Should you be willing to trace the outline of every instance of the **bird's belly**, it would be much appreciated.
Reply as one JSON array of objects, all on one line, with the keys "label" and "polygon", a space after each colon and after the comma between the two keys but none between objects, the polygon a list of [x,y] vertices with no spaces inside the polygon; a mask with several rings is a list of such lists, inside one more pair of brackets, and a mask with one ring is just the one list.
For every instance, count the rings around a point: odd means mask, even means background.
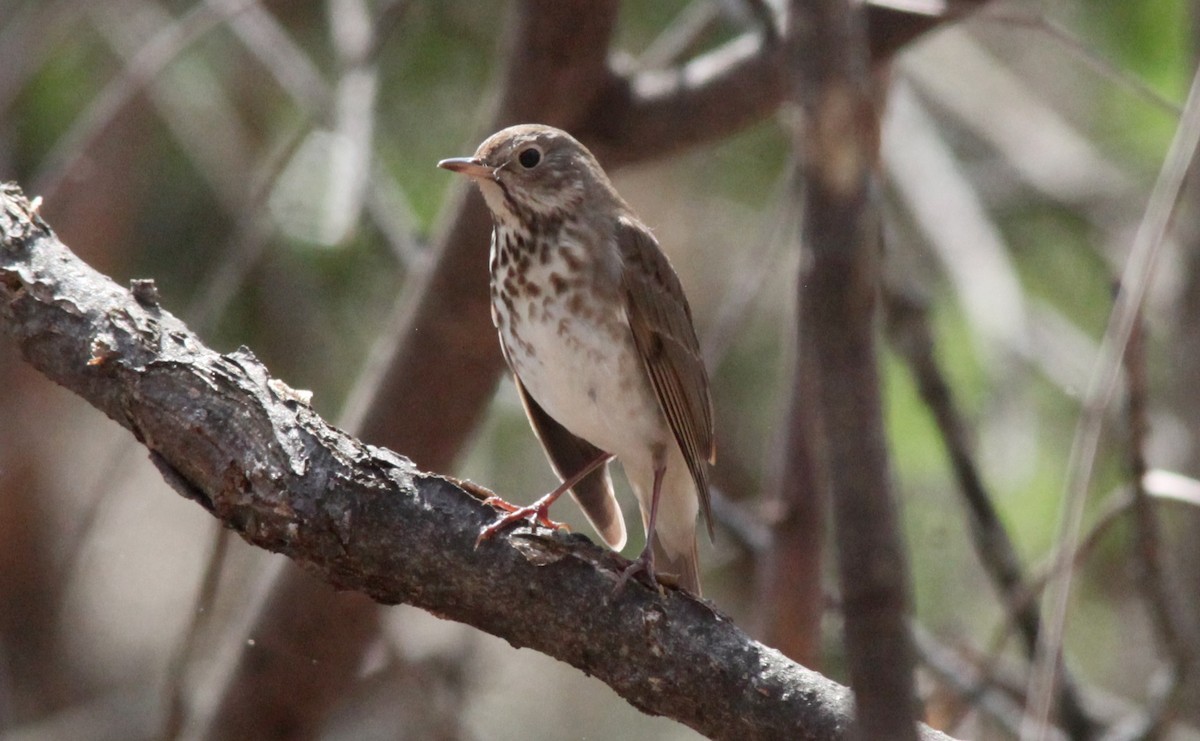
[{"label": "bird's belly", "polygon": [[543,409],[572,433],[623,459],[646,455],[649,449],[670,439],[666,424],[620,309],[580,313],[567,311],[568,300],[537,301],[534,309],[519,304],[507,323],[501,323],[500,333],[513,368],[525,388]]}]

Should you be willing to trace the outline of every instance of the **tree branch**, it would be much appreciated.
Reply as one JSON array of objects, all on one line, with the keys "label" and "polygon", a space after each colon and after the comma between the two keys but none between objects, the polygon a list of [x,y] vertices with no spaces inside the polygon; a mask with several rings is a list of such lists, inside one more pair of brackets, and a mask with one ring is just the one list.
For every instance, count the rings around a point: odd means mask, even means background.
[{"label": "tree branch", "polygon": [[[927,307],[922,300],[885,288],[887,330],[894,350],[906,362],[922,399],[929,410],[938,429],[967,510],[972,543],[981,563],[997,591],[1012,624],[1020,633],[1025,650],[1032,660],[1036,653],[1041,625],[1040,600],[1027,594],[1024,571],[1015,546],[985,485],[972,453],[967,426],[955,401],[952,389],[936,357],[934,336]],[[1064,666],[1059,688],[1060,721],[1072,739],[1088,739],[1098,726],[1085,709],[1073,676]]]},{"label": "tree branch", "polygon": [[[589,146],[607,168],[662,157],[733,134],[768,117],[782,104],[789,91],[782,35],[755,31],[746,33],[713,50],[667,70],[651,69],[627,76],[615,70],[588,109],[591,114],[574,133]],[[917,12],[911,3],[891,4],[885,0],[874,0],[865,6],[868,48],[873,65],[888,63],[901,48],[929,31],[981,8],[987,0],[960,0],[943,12]]]},{"label": "tree branch", "polygon": [[910,609],[908,565],[893,490],[883,415],[875,331],[880,230],[877,176],[880,125],[860,5],[852,0],[791,0],[787,47],[792,67],[791,91],[804,116],[794,140],[803,183],[801,240],[807,259],[801,267],[798,315],[814,357],[816,454],[825,457],[845,626],[846,663],[859,712],[857,738],[901,741],[918,737],[912,720],[916,696],[913,682],[914,654],[905,617]]},{"label": "tree branch", "polygon": [[[15,186],[0,190],[0,323],[30,363],[134,433],[176,491],[198,503],[253,545],[284,554],[337,587],[361,592],[384,604],[409,603],[551,655],[601,679],[642,711],[672,717],[716,738],[841,738],[851,716],[848,690],[758,643],[704,603],[675,590],[662,595],[640,585],[631,586],[616,600],[611,593],[624,559],[578,536],[523,529],[474,549],[474,538],[493,513],[449,478],[417,470],[411,462],[387,450],[366,445],[327,424],[294,392],[272,377],[247,349],[221,355],[203,345],[179,320],[159,307],[150,285],[138,283],[131,294],[80,261],[61,244]],[[926,729],[924,738],[945,739],[944,735]]]}]

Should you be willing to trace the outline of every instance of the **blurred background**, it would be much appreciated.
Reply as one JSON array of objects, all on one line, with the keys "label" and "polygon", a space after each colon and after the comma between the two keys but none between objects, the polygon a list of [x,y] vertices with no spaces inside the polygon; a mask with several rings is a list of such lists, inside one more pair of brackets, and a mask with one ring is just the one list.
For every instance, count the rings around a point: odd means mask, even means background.
[{"label": "blurred background", "polygon": [[[434,163],[471,152],[503,114],[523,4],[446,0],[258,0],[0,0],[0,179],[18,181],[68,246],[119,283],[153,277],[165,305],[222,352],[246,345],[290,387],[312,390],[318,412],[427,468],[476,480],[514,501],[530,501],[556,484],[498,361],[494,335],[470,334],[472,364],[460,364],[461,336],[424,322],[423,305],[486,306],[486,221],[457,271],[432,281],[462,214],[479,212],[478,196]],[[884,111],[881,180],[885,219],[880,336],[887,435],[910,561],[921,692],[927,721],[960,738],[1015,739],[1028,680],[1029,658],[1016,615],[1041,593],[1058,540],[1068,460],[1119,276],[1179,121],[1200,44],[1200,4],[1193,0],[1063,0],[1059,2],[897,3],[897,14],[949,13],[875,63]],[[379,739],[696,738],[679,723],[642,715],[599,682],[544,656],[407,607],[380,608],[309,581],[287,562],[225,535],[205,511],[171,492],[126,431],[25,365],[11,343],[0,343],[0,737],[7,739],[274,738]],[[720,453],[718,539],[702,551],[706,596],[754,635],[845,683],[832,557],[804,562],[827,577],[805,593],[779,590],[788,462],[782,448],[794,361],[798,215],[792,144],[798,112],[781,103],[694,144],[647,152],[612,138],[596,146],[619,190],[658,235],[687,288],[714,385]],[[1180,197],[1118,397],[1109,408],[1086,507],[1065,633],[1066,667],[1087,717],[1121,737],[1200,739],[1200,494],[1200,316],[1200,190],[1192,177]],[[668,0],[618,3],[607,53],[614,70],[644,77],[762,33],[770,3]],[[458,384],[474,384],[487,400],[430,429],[400,397],[419,396],[458,409]],[[992,538],[1011,543],[1015,578],[999,588],[974,533],[992,507]],[[441,373],[388,374],[420,331],[422,360]],[[597,105],[566,124],[603,132],[606,110]],[[238,715],[237,697],[263,699],[257,722]],[[591,535],[574,506],[562,503],[553,514]],[[964,497],[971,476],[990,506]]]}]

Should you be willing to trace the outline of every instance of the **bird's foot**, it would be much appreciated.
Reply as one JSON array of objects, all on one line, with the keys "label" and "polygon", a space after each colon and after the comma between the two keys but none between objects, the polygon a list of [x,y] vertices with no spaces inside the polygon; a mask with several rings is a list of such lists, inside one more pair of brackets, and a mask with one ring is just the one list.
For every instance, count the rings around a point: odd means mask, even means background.
[{"label": "bird's foot", "polygon": [[548,516],[548,509],[557,497],[552,493],[527,506],[518,506],[508,502],[498,496],[490,496],[483,503],[507,512],[481,531],[476,541],[476,547],[493,536],[501,530],[513,523],[524,521],[530,521],[552,529],[567,529],[566,524],[551,520]]},{"label": "bird's foot", "polygon": [[655,589],[661,594],[665,593],[664,587],[655,573],[653,551],[648,544],[644,551],[623,570],[613,591],[613,597],[618,596],[624,589],[629,579],[640,573],[645,575],[650,586]]}]

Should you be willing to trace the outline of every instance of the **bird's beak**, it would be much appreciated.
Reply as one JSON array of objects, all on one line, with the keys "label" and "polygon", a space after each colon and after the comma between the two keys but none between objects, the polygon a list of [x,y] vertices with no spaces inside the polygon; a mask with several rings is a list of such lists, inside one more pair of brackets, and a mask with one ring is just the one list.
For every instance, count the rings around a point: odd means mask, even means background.
[{"label": "bird's beak", "polygon": [[474,178],[492,178],[495,169],[486,165],[477,158],[471,158],[461,157],[457,158],[444,159],[438,162],[438,167],[468,176]]}]

